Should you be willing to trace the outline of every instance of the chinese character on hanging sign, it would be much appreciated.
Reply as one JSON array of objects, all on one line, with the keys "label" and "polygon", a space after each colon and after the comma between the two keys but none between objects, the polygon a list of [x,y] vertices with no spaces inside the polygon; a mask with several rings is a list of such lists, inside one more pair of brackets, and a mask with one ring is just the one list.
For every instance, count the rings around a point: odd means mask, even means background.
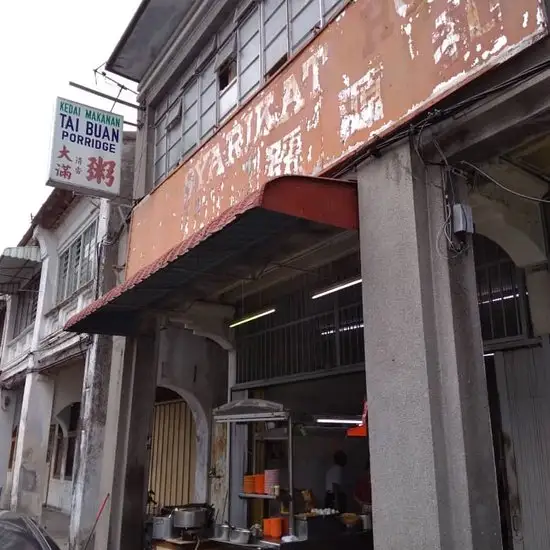
[{"label": "chinese character on hanging sign", "polygon": [[70,152],[68,148],[64,145],[63,146],[61,150],[60,150],[57,158],[60,159],[66,159],[71,162],[72,162],[72,160],[69,155]]},{"label": "chinese character on hanging sign", "polygon": [[87,180],[91,181],[95,180],[98,185],[104,183],[107,187],[111,187],[113,185],[115,177],[114,176],[116,165],[116,161],[107,161],[100,157],[88,157],[87,174]]},{"label": "chinese character on hanging sign", "polygon": [[69,180],[73,177],[72,176],[71,166],[67,164],[57,164],[56,172],[57,176],[64,179]]}]

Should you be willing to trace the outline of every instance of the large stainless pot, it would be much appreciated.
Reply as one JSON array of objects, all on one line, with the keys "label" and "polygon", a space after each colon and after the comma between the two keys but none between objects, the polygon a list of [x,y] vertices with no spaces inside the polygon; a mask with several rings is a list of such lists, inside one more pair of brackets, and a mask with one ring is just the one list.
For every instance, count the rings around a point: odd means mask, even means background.
[{"label": "large stainless pot", "polygon": [[228,541],[231,529],[231,527],[227,524],[216,524],[214,527],[214,538],[221,541]]},{"label": "large stainless pot", "polygon": [[207,507],[188,507],[181,509],[176,509],[173,513],[173,526],[179,529],[199,529],[204,527],[207,522]]},{"label": "large stainless pot", "polygon": [[242,544],[248,544],[250,541],[251,531],[247,529],[242,529],[236,528],[231,530],[229,536],[229,540],[231,543]]},{"label": "large stainless pot", "polygon": [[164,540],[172,538],[172,516],[165,516],[161,517],[153,517],[153,531],[152,538],[158,540]]}]

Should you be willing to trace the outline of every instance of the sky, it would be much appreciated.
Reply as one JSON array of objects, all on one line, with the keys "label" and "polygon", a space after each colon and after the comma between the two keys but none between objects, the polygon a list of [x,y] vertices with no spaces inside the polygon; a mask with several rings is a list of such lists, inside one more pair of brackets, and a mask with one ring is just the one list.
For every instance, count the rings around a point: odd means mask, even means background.
[{"label": "sky", "polygon": [[[140,0],[28,0],[0,2],[0,104],[2,112],[0,128],[0,253],[7,247],[16,246],[30,225],[31,219],[53,189],[45,185],[49,168],[51,133],[56,96],[61,97],[110,111],[114,103],[69,86],[69,80],[117,96],[119,88],[100,77],[96,78],[93,71],[107,60],[138,7]],[[118,106],[113,111],[131,121],[135,121],[135,110]],[[125,91],[120,97],[128,101],[135,101],[135,95]],[[116,80],[135,89],[135,85],[115,76]]]}]

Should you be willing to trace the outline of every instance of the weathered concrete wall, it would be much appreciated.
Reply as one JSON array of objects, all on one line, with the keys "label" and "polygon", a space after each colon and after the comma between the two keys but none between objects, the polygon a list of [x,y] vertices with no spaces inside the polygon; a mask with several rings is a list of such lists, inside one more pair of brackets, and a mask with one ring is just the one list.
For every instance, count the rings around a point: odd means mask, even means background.
[{"label": "weathered concrete wall", "polygon": [[49,486],[47,494],[47,505],[51,507],[62,511],[70,515],[72,507],[72,488],[73,484],[72,480],[57,479],[50,477],[49,482]]},{"label": "weathered concrete wall", "polygon": [[[3,490],[0,496],[0,509],[9,509],[11,505],[11,500],[13,480],[13,473],[10,469],[7,473]],[[15,395],[15,402],[13,424],[12,429],[19,425],[21,416],[21,410],[23,398],[24,387],[16,387],[13,391]],[[11,433],[9,441],[11,446]]]},{"label": "weathered concrete wall", "polygon": [[[113,501],[111,509],[111,530],[108,548],[114,550],[133,550],[141,547],[143,532],[143,514],[146,504],[147,478],[149,463],[149,441],[157,378],[158,345],[153,334],[140,336],[129,342],[126,351],[129,361],[124,363],[123,390],[120,407],[119,440],[116,455],[116,476],[113,488]],[[105,548],[97,545],[96,550],[102,550]]]},{"label": "weathered concrete wall", "polygon": [[[111,522],[113,498],[116,500],[115,482],[115,472],[117,445],[125,445],[123,425],[125,420],[124,416],[126,412],[121,399],[131,390],[127,387],[123,387],[123,380],[130,384],[130,379],[124,377],[126,340],[122,337],[113,337],[108,394],[108,404],[104,434],[103,449],[99,490],[100,495],[110,493],[111,497],[107,502],[104,512],[98,522],[95,537],[95,549],[103,550],[109,547],[109,533]],[[130,361],[132,355],[129,351],[126,356],[126,362]],[[120,507],[120,500],[114,505]],[[115,508],[119,514],[120,509]]]},{"label": "weathered concrete wall", "polygon": [[550,334],[550,273],[547,265],[526,270],[526,281],[529,298],[529,303],[534,335],[539,336]]},{"label": "weathered concrete wall", "polygon": [[227,353],[217,344],[203,337],[196,336],[191,332],[182,328],[168,327],[160,331],[159,366],[158,385],[170,388],[184,398],[192,411],[195,420],[197,437],[196,452],[195,501],[206,502],[208,495],[208,470],[210,462],[211,414],[213,408],[225,402],[227,390]]},{"label": "weathered concrete wall", "polygon": [[71,365],[57,371],[52,377],[54,380],[55,386],[52,416],[56,419],[59,414],[66,408],[74,403],[80,402],[82,394],[82,386],[84,371],[84,367],[85,357],[77,360]]},{"label": "weathered concrete wall", "polygon": [[[445,217],[440,171],[422,166],[416,154],[405,143],[359,169],[358,174],[367,392],[369,405],[369,422],[375,547],[379,550],[398,549],[501,550],[500,522],[473,258],[471,247],[459,257],[449,260],[437,245]],[[466,194],[460,184],[454,189],[460,199]]]},{"label": "weathered concrete wall", "polygon": [[10,453],[12,441],[12,434],[14,425],[15,411],[17,404],[17,397],[16,393],[12,391],[0,390],[0,504],[4,500],[4,496],[8,490],[6,486]]},{"label": "weathered concrete wall", "polygon": [[44,485],[47,481],[47,475],[46,460],[51,414],[54,395],[54,384],[52,380],[37,373],[31,373],[26,376],[25,386],[22,404],[21,417],[14,469],[11,505],[12,509],[18,510],[40,520],[43,501]]}]

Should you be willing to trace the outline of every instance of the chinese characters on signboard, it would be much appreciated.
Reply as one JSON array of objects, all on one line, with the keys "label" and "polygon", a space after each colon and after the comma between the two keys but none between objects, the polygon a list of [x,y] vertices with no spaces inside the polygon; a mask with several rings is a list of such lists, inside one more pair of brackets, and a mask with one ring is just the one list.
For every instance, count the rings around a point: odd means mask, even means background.
[{"label": "chinese characters on signboard", "polygon": [[123,117],[112,113],[85,106],[65,99],[58,98],[56,106],[51,161],[48,185],[68,189],[84,194],[102,196],[118,195],[120,191],[122,144],[123,138]]}]

